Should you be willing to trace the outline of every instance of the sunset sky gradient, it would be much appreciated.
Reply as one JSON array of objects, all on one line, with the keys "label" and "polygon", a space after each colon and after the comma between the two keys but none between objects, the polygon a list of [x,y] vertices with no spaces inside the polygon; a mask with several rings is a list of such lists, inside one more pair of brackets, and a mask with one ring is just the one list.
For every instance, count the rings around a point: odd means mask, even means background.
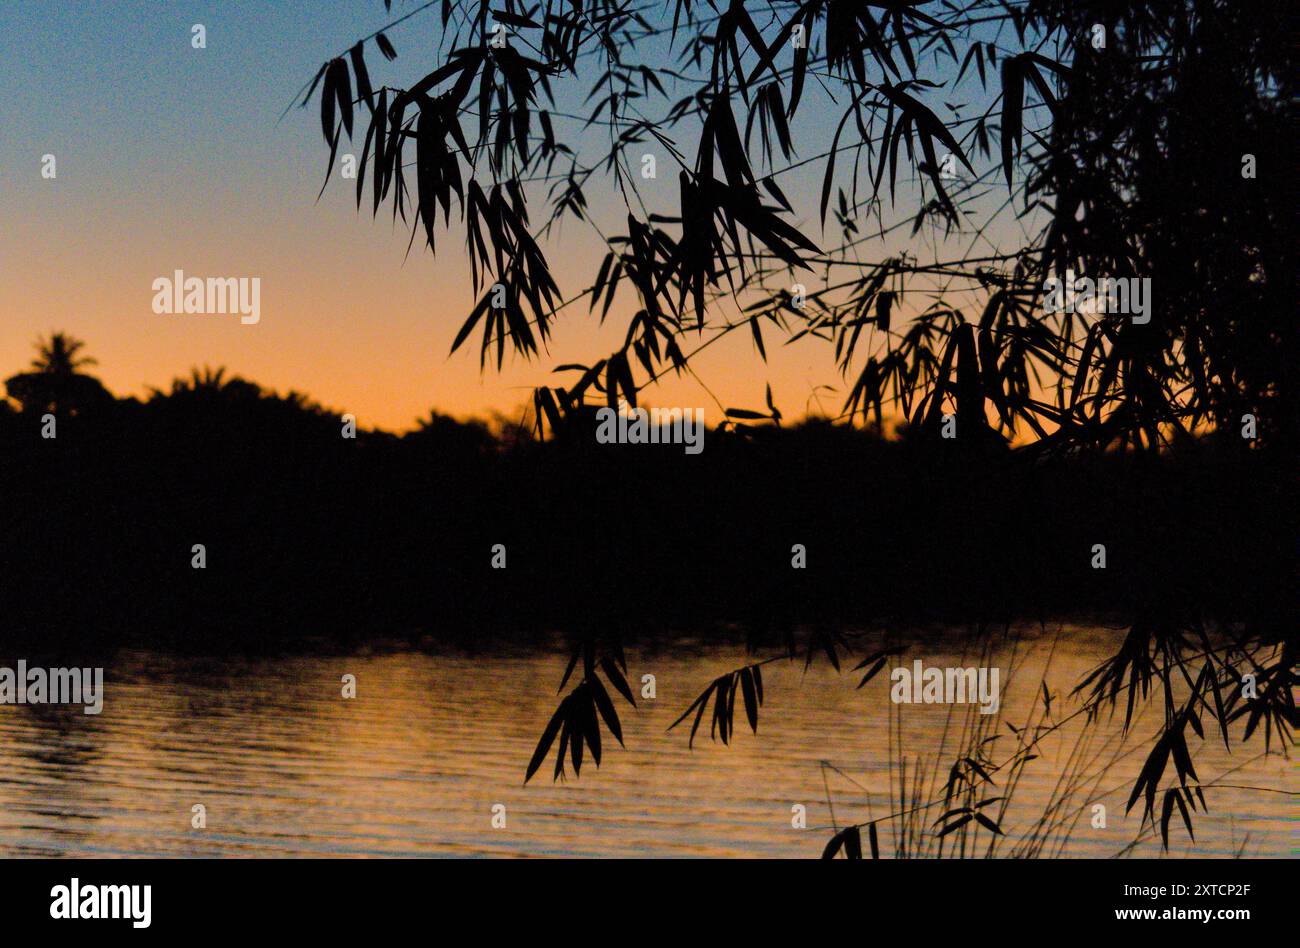
[{"label": "sunset sky gradient", "polygon": [[[398,2],[388,14],[379,0],[332,0],[316,3],[7,3],[0,7],[0,122],[0,181],[5,225],[0,231],[0,378],[27,366],[37,336],[61,329],[83,339],[99,364],[94,371],[116,395],[142,395],[199,365],[217,366],[279,391],[295,389],[336,410],[354,412],[363,426],[406,429],[431,409],[458,416],[518,415],[536,384],[560,384],[556,364],[600,359],[619,344],[633,300],[625,288],[604,329],[582,304],[563,311],[548,352],[532,364],[508,357],[504,370],[480,370],[476,341],[449,357],[451,343],[472,303],[462,235],[456,224],[441,236],[437,259],[417,242],[407,257],[408,229],[383,206],[377,219],[354,207],[350,181],[335,180],[317,204],[327,156],[315,106],[279,115],[320,63],[413,7]],[[729,406],[759,408],[768,382],[787,417],[817,409],[815,385],[838,385],[837,393],[820,393],[822,412],[837,414],[844,394],[829,345],[810,339],[785,347],[773,336],[763,365],[747,332],[733,334],[693,362],[717,399]],[[155,315],[151,281],[179,269],[192,276],[260,277],[262,317],[258,325],[242,326],[237,316]],[[399,59],[390,65],[369,51],[374,84],[409,84],[436,64],[439,17],[430,9],[390,31]],[[604,248],[585,226],[568,220],[559,240],[545,245],[566,298],[589,286]],[[693,378],[668,379],[645,394],[649,404],[705,407],[710,425],[721,419],[717,403]],[[626,214],[612,180],[593,182],[589,196],[596,213]],[[782,179],[786,189],[814,194],[823,166],[819,161],[797,180]],[[191,49],[190,28],[199,22],[207,28],[207,49]],[[57,180],[40,177],[44,154],[57,157]],[[816,203],[791,194],[797,209],[815,214]],[[820,242],[816,219],[795,221]]]}]

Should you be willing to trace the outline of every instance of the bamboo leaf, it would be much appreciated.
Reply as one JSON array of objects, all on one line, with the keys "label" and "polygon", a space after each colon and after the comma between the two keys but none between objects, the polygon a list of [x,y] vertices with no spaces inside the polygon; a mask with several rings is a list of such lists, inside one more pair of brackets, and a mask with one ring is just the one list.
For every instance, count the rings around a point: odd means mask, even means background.
[{"label": "bamboo leaf", "polygon": [[1004,59],[1002,69],[1003,102],[1001,136],[1001,150],[1003,167],[1009,189],[1011,188],[1015,153],[1019,151],[1022,124],[1023,86],[1022,59],[1018,56]]},{"label": "bamboo leaf", "polygon": [[542,735],[527,768],[525,779],[525,784],[534,775],[544,760],[564,720],[565,712],[565,702],[562,701],[554,713]]},{"label": "bamboo leaf", "polygon": [[821,859],[833,859],[844,845],[845,840],[844,831],[833,834],[823,851]]},{"label": "bamboo leaf", "polygon": [[592,695],[595,704],[611,733],[618,741],[620,745],[624,744],[620,720],[608,693],[597,677],[590,678]]},{"label": "bamboo leaf", "polygon": [[758,704],[753,679],[748,667],[741,670],[740,675],[745,713],[753,733],[756,733],[758,720],[757,711]]},{"label": "bamboo leaf", "polygon": [[859,827],[855,825],[847,828],[844,832],[844,846],[846,858],[850,860],[862,860],[862,850],[860,832]]},{"label": "bamboo leaf", "polygon": [[969,823],[972,819],[972,816],[968,814],[960,818],[942,829],[937,835],[938,838],[941,838]]}]

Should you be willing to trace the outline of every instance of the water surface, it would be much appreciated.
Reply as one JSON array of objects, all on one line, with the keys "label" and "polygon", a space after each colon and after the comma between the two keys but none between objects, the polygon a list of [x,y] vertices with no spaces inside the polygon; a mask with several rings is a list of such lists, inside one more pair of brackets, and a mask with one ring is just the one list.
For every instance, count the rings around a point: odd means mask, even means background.
[{"label": "water surface", "polygon": [[[950,706],[891,705],[887,671],[860,691],[853,673],[836,674],[824,661],[766,666],[766,699],[756,737],[742,724],[730,747],[665,730],[711,679],[749,660],[739,645],[628,651],[629,678],[654,674],[657,696],[633,709],[620,703],[627,749],[606,736],[602,768],[585,764],[580,778],[552,784],[550,763],[525,787],[524,768],[553,709],[565,658],[551,651],[500,656],[406,652],[350,657],[202,659],[139,651],[119,653],[107,668],[104,713],[87,717],[79,707],[0,706],[0,852],[9,855],[146,856],[817,856],[834,825],[880,817],[899,808],[897,781],[891,781],[891,726],[914,774],[917,762],[931,768],[942,745],[945,769],[956,751]],[[1075,823],[1062,856],[1118,855],[1139,832],[1138,810],[1126,817],[1122,807],[1160,718],[1158,706],[1141,716],[1127,739],[1104,717],[1087,739],[1097,788],[1057,812]],[[1292,855],[1296,798],[1262,790],[1216,788],[1205,791],[1210,813],[1196,813],[1196,842],[1175,831],[1171,855]],[[1116,632],[1069,629],[1019,644],[1015,664],[1009,645],[999,649],[1005,710],[1009,721],[1023,720],[1036,701],[1045,668],[1059,718],[1077,707],[1065,692],[1114,648]],[[1295,765],[1280,758],[1252,760],[1263,747],[1258,740],[1227,753],[1214,732],[1190,740],[1202,782],[1296,790]],[[1078,742],[1080,718],[1043,742],[1040,759],[1029,763],[1002,826],[1015,839],[1042,816]],[[957,647],[920,643],[907,654],[937,665],[972,665]],[[1091,803],[1107,805],[1107,828],[1090,827]],[[357,698],[343,699],[340,678],[357,676]],[[793,805],[806,807],[807,830],[791,828]],[[193,805],[206,807],[207,828],[191,828]],[[493,805],[505,805],[506,828],[491,827]],[[1132,852],[1158,856],[1159,841],[1146,841]],[[894,841],[883,823],[881,842],[888,855]],[[1006,727],[992,751],[1014,740]]]}]

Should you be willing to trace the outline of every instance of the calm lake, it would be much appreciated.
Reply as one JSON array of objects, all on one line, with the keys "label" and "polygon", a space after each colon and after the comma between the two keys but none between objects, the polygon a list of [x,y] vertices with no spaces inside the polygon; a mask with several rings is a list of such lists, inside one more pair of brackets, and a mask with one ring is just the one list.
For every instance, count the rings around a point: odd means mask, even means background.
[{"label": "calm lake", "polygon": [[[737,703],[737,735],[729,747],[708,740],[708,720],[690,751],[685,729],[665,730],[713,678],[748,661],[742,646],[676,646],[672,651],[628,650],[628,676],[639,693],[642,675],[654,674],[656,697],[632,709],[616,697],[628,746],[622,750],[606,733],[602,768],[585,761],[580,779],[551,783],[552,758],[526,787],[524,769],[554,708],[565,659],[559,652],[491,655],[402,653],[277,659],[199,659],[139,651],[119,653],[106,668],[104,712],[87,717],[78,706],[0,706],[0,853],[7,855],[147,856],[818,856],[835,823],[863,821],[899,810],[897,786],[891,792],[890,729],[900,730],[910,778],[917,761],[933,770],[951,705],[892,705],[888,669],[922,657],[927,665],[979,665],[949,639],[917,644],[860,691],[857,673],[836,674],[821,656],[806,673],[802,661],[768,665],[758,735],[751,734]],[[1247,787],[1298,790],[1295,765],[1277,756],[1260,760],[1260,736],[1227,754],[1215,730],[1203,741],[1188,733],[1201,782],[1233,784],[1205,790],[1209,813],[1195,813],[1195,844],[1175,821],[1170,855],[1289,856],[1295,853],[1296,797]],[[1058,816],[1077,821],[1062,856],[1109,856],[1121,853],[1139,832],[1139,805],[1126,817],[1123,806],[1161,716],[1158,700],[1122,739],[1117,722],[1100,719],[1086,745],[1096,788]],[[1079,707],[1068,691],[1115,647],[1120,632],[1066,627],[998,648],[1004,716],[1019,725],[1041,697],[1044,669],[1058,719]],[[1042,742],[1002,820],[1013,840],[1040,819],[1080,737],[1081,716]],[[1090,826],[1093,803],[1107,806],[1107,828]],[[806,806],[807,829],[792,828],[792,805]],[[340,696],[345,673],[358,679],[355,700]],[[992,759],[1015,740],[1000,724]],[[1159,856],[1159,833],[1131,852]],[[206,807],[206,829],[190,827],[195,803]],[[493,805],[505,805],[506,828],[492,828]],[[957,749],[951,733],[941,762],[945,773]],[[892,832],[882,828],[881,849],[892,856]]]}]

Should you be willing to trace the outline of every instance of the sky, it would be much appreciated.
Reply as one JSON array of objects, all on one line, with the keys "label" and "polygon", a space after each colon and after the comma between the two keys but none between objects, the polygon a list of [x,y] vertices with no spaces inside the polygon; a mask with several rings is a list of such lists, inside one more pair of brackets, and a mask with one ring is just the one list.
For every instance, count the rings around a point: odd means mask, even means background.
[{"label": "sky", "polygon": [[[604,328],[582,305],[564,311],[548,351],[532,362],[508,358],[503,372],[480,368],[476,341],[450,356],[451,342],[473,303],[460,230],[443,233],[436,258],[418,243],[407,255],[409,230],[383,207],[377,219],[356,210],[348,183],[336,178],[317,203],[326,161],[316,104],[280,114],[322,62],[414,7],[399,0],[388,14],[381,0],[320,0],[307,4],[247,0],[219,3],[90,0],[79,4],[6,0],[0,7],[0,163],[0,378],[27,367],[37,336],[63,330],[86,341],[97,374],[115,394],[141,396],[198,366],[217,366],[278,391],[298,390],[334,410],[353,412],[362,426],[406,429],[431,410],[458,416],[518,415],[536,385],[572,379],[552,372],[560,363],[595,361],[619,346],[628,293]],[[769,382],[784,414],[795,418],[809,409],[837,413],[844,397],[816,387],[839,384],[831,348],[814,340],[768,346],[769,365],[758,360],[748,333],[734,333],[695,362],[709,390],[692,379],[668,380],[645,394],[650,404],[706,407],[710,425],[720,420],[717,404],[760,409]],[[246,326],[235,316],[159,315],[152,308],[154,280],[178,270],[189,276],[258,277],[261,285],[261,321]],[[390,30],[399,60],[389,65],[367,47],[374,84],[406,85],[437,65],[440,26],[431,9]],[[570,221],[546,249],[566,297],[589,286],[604,249],[590,231]],[[592,187],[596,210],[626,214],[611,180]],[[191,46],[193,24],[206,28],[206,49]],[[45,154],[55,156],[55,179],[41,176]],[[820,166],[794,188],[815,188]]]}]

